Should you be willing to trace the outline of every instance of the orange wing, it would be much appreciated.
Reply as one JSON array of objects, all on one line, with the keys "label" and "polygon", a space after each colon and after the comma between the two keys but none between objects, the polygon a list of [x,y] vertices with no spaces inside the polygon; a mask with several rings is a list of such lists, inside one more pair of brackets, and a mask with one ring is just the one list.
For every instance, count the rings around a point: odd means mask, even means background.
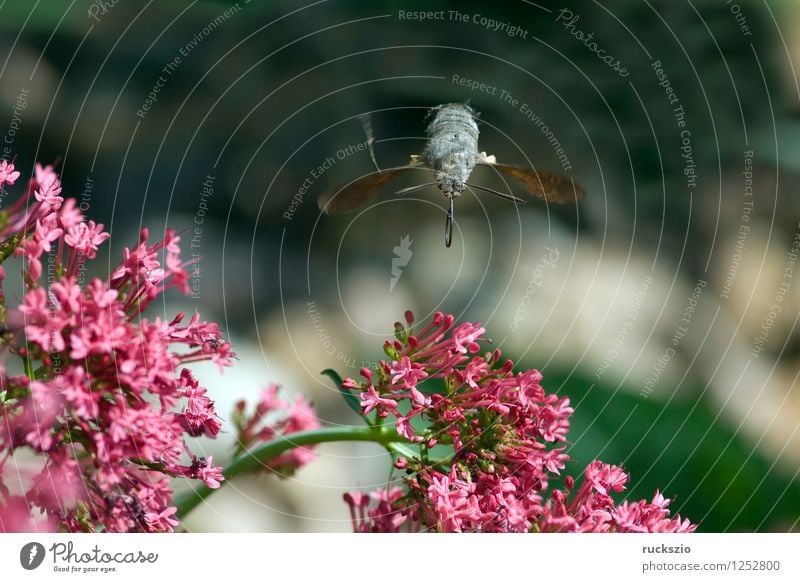
[{"label": "orange wing", "polygon": [[583,199],[586,193],[583,187],[577,183],[573,179],[559,173],[533,169],[526,167],[500,163],[482,162],[482,165],[490,167],[512,178],[522,186],[527,192],[536,197],[554,203],[569,203]]},{"label": "orange wing", "polygon": [[375,197],[379,192],[390,180],[407,171],[413,169],[413,166],[403,166],[373,173],[357,179],[351,182],[343,187],[325,192],[318,199],[318,207],[327,214],[337,214],[349,212],[365,204]]}]

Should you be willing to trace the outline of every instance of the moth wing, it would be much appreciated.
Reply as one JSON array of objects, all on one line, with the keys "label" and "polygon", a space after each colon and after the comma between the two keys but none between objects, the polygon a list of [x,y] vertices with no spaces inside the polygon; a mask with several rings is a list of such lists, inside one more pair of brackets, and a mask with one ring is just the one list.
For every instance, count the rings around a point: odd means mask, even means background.
[{"label": "moth wing", "polygon": [[529,193],[535,197],[549,202],[562,204],[582,200],[586,193],[583,187],[571,178],[559,173],[541,170],[537,170],[527,167],[508,164],[494,163],[488,160],[494,156],[488,156],[478,163],[493,168],[516,181]]},{"label": "moth wing", "polygon": [[401,174],[412,169],[412,166],[403,166],[369,174],[353,181],[343,187],[324,192],[318,199],[318,208],[328,214],[337,214],[349,212],[367,203],[377,195],[382,187],[391,180]]}]

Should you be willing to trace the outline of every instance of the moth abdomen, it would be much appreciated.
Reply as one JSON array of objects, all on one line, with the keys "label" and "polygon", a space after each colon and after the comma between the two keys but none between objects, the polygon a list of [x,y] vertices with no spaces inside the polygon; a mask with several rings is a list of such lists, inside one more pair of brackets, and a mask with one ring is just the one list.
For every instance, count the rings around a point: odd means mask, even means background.
[{"label": "moth abdomen", "polygon": [[422,156],[426,165],[436,171],[436,180],[445,196],[459,196],[475,165],[478,155],[478,143],[479,131],[474,110],[466,104],[454,104],[440,106],[432,110],[433,118],[427,126],[427,144]]},{"label": "moth abdomen", "polygon": [[475,116],[475,112],[469,105],[454,103],[437,107],[432,111],[433,117],[427,128],[428,143],[426,149],[426,158],[432,162],[454,151],[462,151],[468,154],[478,155],[478,145],[479,131]]}]

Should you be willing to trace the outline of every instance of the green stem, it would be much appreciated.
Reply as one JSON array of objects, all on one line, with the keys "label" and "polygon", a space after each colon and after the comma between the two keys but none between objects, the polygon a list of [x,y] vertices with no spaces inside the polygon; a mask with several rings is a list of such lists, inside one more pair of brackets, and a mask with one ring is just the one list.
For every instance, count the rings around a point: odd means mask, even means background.
[{"label": "green stem", "polygon": [[[33,363],[30,358],[24,356],[23,361],[23,365],[25,373],[31,381],[36,380],[36,375],[33,367]],[[26,348],[28,347],[26,343]]]},{"label": "green stem", "polygon": [[0,244],[0,263],[6,260],[16,249],[24,238],[23,233],[17,232]]},{"label": "green stem", "polygon": [[[354,426],[332,427],[295,433],[271,441],[251,451],[236,459],[223,472],[225,479],[223,485],[233,477],[262,470],[268,460],[276,457],[287,451],[297,447],[314,445],[328,442],[347,441],[366,441],[378,443],[394,453],[397,444],[409,442],[392,427]],[[183,518],[195,507],[216,490],[202,486],[178,496],[174,501],[178,508],[177,516]]]}]

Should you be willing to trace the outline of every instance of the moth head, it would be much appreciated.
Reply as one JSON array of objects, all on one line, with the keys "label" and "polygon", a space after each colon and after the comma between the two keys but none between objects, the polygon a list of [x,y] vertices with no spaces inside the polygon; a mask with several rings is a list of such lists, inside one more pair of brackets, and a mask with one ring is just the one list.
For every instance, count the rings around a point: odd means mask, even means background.
[{"label": "moth head", "polygon": [[441,191],[447,196],[457,196],[462,192],[465,186],[463,182],[448,176],[444,175],[438,180],[438,185]]},{"label": "moth head", "polygon": [[463,190],[473,168],[474,164],[469,157],[462,152],[456,151],[443,156],[439,161],[436,168],[436,180],[441,191],[447,196],[459,195]]}]

